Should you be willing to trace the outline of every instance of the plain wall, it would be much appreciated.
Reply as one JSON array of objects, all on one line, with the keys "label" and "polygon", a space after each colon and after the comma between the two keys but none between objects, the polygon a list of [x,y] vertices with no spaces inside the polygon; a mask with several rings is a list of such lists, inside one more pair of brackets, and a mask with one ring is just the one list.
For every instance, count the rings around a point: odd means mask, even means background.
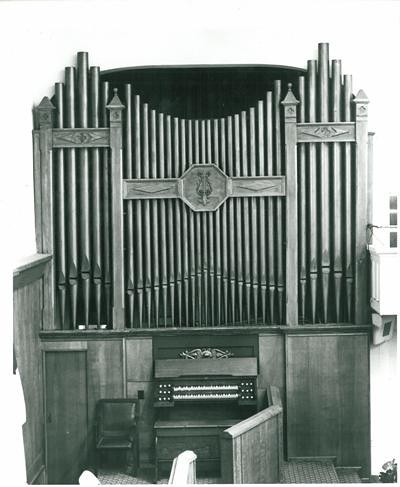
[{"label": "plain wall", "polygon": [[[353,74],[354,92],[362,88],[370,99],[369,129],[375,132],[374,169],[375,219],[378,223],[384,213],[385,193],[397,191],[399,186],[398,135],[400,65],[398,61],[400,18],[398,2],[381,0],[296,2],[223,0],[217,1],[172,0],[166,1],[50,1],[6,1],[0,3],[0,69],[1,117],[0,124],[1,146],[0,206],[2,231],[1,246],[1,280],[4,318],[7,325],[12,323],[12,290],[8,276],[18,259],[35,252],[32,171],[32,107],[38,104],[44,95],[52,96],[54,82],[63,80],[63,66],[75,64],[76,51],[88,51],[90,64],[106,69],[126,66],[184,64],[277,64],[305,67],[307,59],[316,58],[318,42],[330,42],[330,59],[342,59],[343,73]],[[372,413],[373,473],[377,472],[381,461],[395,455],[393,442],[392,389],[372,386],[371,393],[379,395],[379,402],[372,398]],[[394,346],[388,344],[370,354],[373,380],[394,367],[396,352]],[[6,343],[10,343],[11,327],[6,326]]]}]

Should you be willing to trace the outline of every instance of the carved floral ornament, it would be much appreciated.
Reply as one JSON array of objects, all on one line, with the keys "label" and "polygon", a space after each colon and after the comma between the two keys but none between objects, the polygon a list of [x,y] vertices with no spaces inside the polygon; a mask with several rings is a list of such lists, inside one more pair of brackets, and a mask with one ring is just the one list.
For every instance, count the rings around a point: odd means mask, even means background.
[{"label": "carved floral ornament", "polygon": [[338,129],[338,128],[330,126],[319,126],[321,127],[317,127],[312,130],[304,130],[300,133],[318,138],[331,138],[346,134],[350,132],[347,130]]},{"label": "carved floral ornament", "polygon": [[107,140],[108,136],[107,134],[97,132],[93,131],[73,131],[69,132],[66,130],[64,130],[60,133],[53,135],[53,141],[57,143],[63,142],[70,143],[78,145],[85,144],[94,144],[98,142]]},{"label": "carved floral ornament", "polygon": [[222,359],[231,357],[235,354],[228,350],[223,350],[216,348],[204,347],[202,348],[196,348],[191,350],[187,350],[179,354],[179,357],[185,359],[194,359],[192,360],[201,359]]}]

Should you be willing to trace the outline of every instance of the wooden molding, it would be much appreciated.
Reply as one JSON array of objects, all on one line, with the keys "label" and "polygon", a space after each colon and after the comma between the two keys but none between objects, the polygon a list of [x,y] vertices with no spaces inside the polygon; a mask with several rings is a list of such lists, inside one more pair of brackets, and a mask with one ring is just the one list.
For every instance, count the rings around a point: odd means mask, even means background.
[{"label": "wooden molding", "polygon": [[225,335],[228,333],[231,335],[258,335],[262,336],[275,335],[302,334],[335,334],[339,335],[360,333],[364,334],[370,332],[372,325],[367,324],[361,325],[342,323],[335,324],[317,325],[300,325],[295,327],[285,326],[268,326],[262,327],[250,326],[245,326],[194,328],[163,328],[143,329],[139,328],[135,329],[111,330],[52,330],[39,332],[42,340],[89,340],[129,338],[138,339],[159,335],[168,336],[182,336],[186,334],[193,335]]},{"label": "wooden molding", "polygon": [[18,289],[35,281],[41,278],[44,273],[47,263],[52,259],[52,255],[48,254],[35,254],[30,256],[23,260],[19,266],[14,270],[13,275],[13,288],[14,290]]}]

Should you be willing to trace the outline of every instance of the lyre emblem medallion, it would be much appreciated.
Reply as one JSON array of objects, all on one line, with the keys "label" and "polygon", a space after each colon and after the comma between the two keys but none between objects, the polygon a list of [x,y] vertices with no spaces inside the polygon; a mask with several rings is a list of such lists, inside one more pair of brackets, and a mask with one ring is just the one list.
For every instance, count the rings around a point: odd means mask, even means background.
[{"label": "lyre emblem medallion", "polygon": [[196,188],[196,191],[199,196],[199,202],[203,204],[203,206],[206,206],[209,200],[209,197],[212,192],[212,188],[211,184],[209,180],[210,172],[201,171],[198,175],[198,180]]}]

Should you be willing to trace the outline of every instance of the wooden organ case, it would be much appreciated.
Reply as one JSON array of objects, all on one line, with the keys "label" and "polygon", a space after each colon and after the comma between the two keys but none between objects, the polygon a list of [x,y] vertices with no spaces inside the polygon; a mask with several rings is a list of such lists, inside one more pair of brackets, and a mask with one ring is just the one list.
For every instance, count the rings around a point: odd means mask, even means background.
[{"label": "wooden organ case", "polygon": [[[253,414],[260,406],[260,397],[271,382],[280,388],[286,412],[286,447],[289,456],[337,456],[339,464],[369,467],[368,342],[367,176],[372,135],[367,132],[368,99],[362,89],[354,97],[351,75],[342,75],[340,60],[329,60],[328,44],[318,44],[318,59],[308,61],[306,69],[271,66],[133,68],[100,72],[99,67],[89,67],[87,53],[78,52],[77,67],[66,67],[64,82],[56,83],[53,98],[45,97],[37,108],[33,134],[37,252],[52,255],[43,277],[43,320],[41,340],[68,350],[87,350],[88,385],[100,397],[109,380],[113,396],[136,396],[144,390],[145,411],[139,427],[147,458],[153,460],[153,428],[156,423],[160,465],[175,453],[163,447],[164,439],[189,434],[181,422],[205,421],[211,429],[197,427],[191,430],[207,460],[217,463],[218,452],[211,446],[221,428]],[[256,340],[252,352],[221,358],[180,358],[178,353],[223,353],[230,350],[228,336]],[[171,357],[159,354],[154,344],[162,337],[179,340],[195,335]],[[318,404],[327,400],[327,405],[311,415],[308,404]],[[88,426],[90,431],[94,408],[89,407]],[[323,431],[327,423],[336,425],[329,434]],[[321,384],[319,388],[309,388],[307,381]],[[204,446],[202,436],[215,438]]]}]

